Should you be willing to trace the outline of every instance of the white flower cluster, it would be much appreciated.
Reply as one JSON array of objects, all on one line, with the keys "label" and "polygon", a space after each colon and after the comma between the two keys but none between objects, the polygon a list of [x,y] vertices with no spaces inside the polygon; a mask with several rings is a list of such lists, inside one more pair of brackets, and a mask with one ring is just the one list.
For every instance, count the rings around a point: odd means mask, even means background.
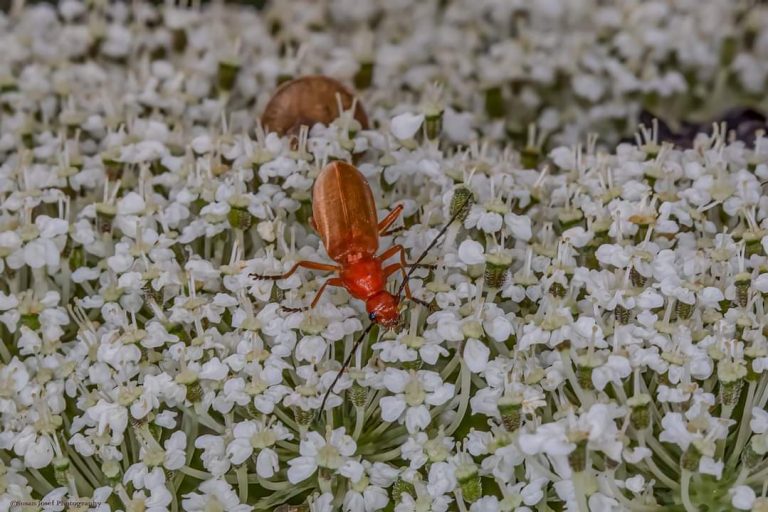
[{"label": "white flower cluster", "polygon": [[[682,111],[693,116],[706,94],[708,108],[763,91],[768,73],[768,8],[732,2],[622,2],[620,8],[593,1],[321,1],[275,2],[261,10],[216,4],[206,9],[71,0],[16,9],[0,17],[0,400],[0,512],[40,498],[42,505],[19,508],[61,512],[65,500],[88,499],[98,512],[348,511],[439,512],[724,510],[768,511],[768,332],[765,313],[768,283],[768,139],[759,134],[753,146],[731,139],[721,125],[697,137],[689,150],[660,142],[654,130],[642,129],[636,142],[607,150],[595,140],[543,151],[543,133],[575,140],[596,129],[608,140],[624,134],[640,108],[694,102]],[[305,269],[282,281],[257,280],[252,274],[277,274],[301,259],[329,261],[310,223],[312,180],[326,163],[353,160],[371,184],[381,216],[400,203],[404,208],[402,229],[381,239],[382,248],[399,242],[414,261],[454,213],[462,213],[410,282],[415,297],[430,305],[407,304],[401,330],[372,330],[333,389],[342,362],[368,321],[361,304],[336,287],[310,312],[285,311],[309,302],[324,281]],[[351,133],[346,122],[317,125],[297,142],[264,132],[257,117],[279,80],[320,72],[356,83],[376,128]]]}]

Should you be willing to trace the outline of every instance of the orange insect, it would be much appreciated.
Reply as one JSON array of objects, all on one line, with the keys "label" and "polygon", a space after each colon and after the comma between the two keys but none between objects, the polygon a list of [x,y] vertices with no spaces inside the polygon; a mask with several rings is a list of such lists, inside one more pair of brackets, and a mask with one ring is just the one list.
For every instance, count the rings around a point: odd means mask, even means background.
[{"label": "orange insect", "polygon": [[[378,221],[375,203],[371,189],[364,176],[354,166],[337,160],[324,167],[316,179],[312,192],[313,226],[320,236],[328,254],[337,265],[310,261],[300,261],[284,274],[271,276],[255,275],[256,279],[271,279],[276,280],[288,278],[300,267],[316,270],[336,272],[338,276],[327,279],[320,288],[312,301],[310,308],[315,307],[328,285],[344,287],[354,297],[365,302],[369,318],[387,328],[398,326],[400,314],[400,298],[385,290],[387,278],[398,271],[402,272],[406,297],[417,302],[423,302],[413,298],[407,281],[405,251],[402,245],[396,244],[378,255],[379,236],[384,235],[402,212],[403,206],[398,204],[382,221]],[[399,253],[400,262],[384,266],[384,262]]]},{"label": "orange insect", "polygon": [[[341,368],[325,394],[320,407],[321,412],[331,392],[367,334],[376,323],[388,328],[395,328],[400,322],[400,294],[404,291],[408,299],[426,305],[423,301],[413,298],[408,283],[410,276],[428,253],[462,212],[470,199],[464,199],[450,219],[413,264],[407,265],[403,246],[398,243],[376,256],[379,246],[379,236],[387,234],[387,230],[403,211],[403,205],[397,205],[382,221],[378,221],[374,198],[368,183],[362,174],[353,166],[347,163],[336,161],[326,166],[317,177],[312,189],[313,226],[320,236],[328,254],[337,265],[310,261],[299,261],[286,273],[272,276],[254,275],[257,279],[268,279],[277,280],[289,277],[301,267],[317,270],[335,272],[339,275],[327,279],[320,288],[312,301],[310,308],[315,307],[328,285],[344,287],[354,297],[364,301],[371,322],[354,343]],[[398,271],[402,272],[403,280],[396,294],[392,294],[385,290],[387,278]],[[384,262],[399,253],[400,262],[384,266]],[[404,270],[407,266],[412,267],[408,273]]]}]

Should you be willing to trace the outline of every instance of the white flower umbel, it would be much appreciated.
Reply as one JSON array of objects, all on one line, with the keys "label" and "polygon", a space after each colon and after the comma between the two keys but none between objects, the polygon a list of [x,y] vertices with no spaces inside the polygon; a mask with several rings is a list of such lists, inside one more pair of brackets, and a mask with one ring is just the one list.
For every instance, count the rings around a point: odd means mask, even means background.
[{"label": "white flower umbel", "polygon": [[[55,5],[19,2],[1,18],[3,50],[0,84],[0,509],[13,508],[12,500],[48,500],[59,511],[67,499],[97,502],[96,511],[269,511],[526,512],[534,510],[768,510],[768,344],[765,318],[768,293],[768,146],[762,114],[767,76],[768,7],[759,2],[583,2],[373,1],[305,0],[186,7],[148,2],[66,2]],[[407,264],[415,262],[450,218],[456,218],[409,278],[413,302],[402,296],[399,329],[372,329],[352,354],[353,345],[369,322],[361,303],[339,286],[328,286],[314,309],[299,312],[334,275],[301,268],[286,280],[258,280],[252,275],[285,272],[302,260],[332,263],[313,226],[312,185],[321,168],[334,160],[353,162],[367,179],[379,219],[401,204],[402,216],[379,237],[379,252],[400,244]],[[325,106],[340,118],[280,137],[258,120],[271,95],[284,80],[322,72],[354,89],[367,118],[334,102]],[[404,279],[394,258],[385,262],[390,292]],[[650,112],[670,120],[635,127]],[[708,125],[726,112],[727,124]],[[327,208],[349,206],[338,197]]]}]

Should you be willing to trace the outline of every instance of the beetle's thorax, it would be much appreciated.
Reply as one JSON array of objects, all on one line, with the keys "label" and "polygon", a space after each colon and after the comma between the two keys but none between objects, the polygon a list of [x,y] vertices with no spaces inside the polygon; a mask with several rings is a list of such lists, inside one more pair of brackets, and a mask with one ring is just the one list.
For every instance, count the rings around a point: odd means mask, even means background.
[{"label": "beetle's thorax", "polygon": [[383,291],[385,286],[385,280],[382,270],[381,262],[371,255],[363,253],[349,253],[341,263],[341,267],[340,276],[344,286],[353,297],[362,300],[366,300],[377,293]]}]

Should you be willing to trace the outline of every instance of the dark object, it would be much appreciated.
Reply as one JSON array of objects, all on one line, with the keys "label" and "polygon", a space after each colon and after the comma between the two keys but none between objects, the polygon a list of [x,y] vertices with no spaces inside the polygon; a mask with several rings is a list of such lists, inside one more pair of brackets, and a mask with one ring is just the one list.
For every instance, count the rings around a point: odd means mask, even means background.
[{"label": "dark object", "polygon": [[[720,116],[709,122],[700,123],[682,122],[678,131],[674,131],[665,121],[647,110],[643,110],[638,117],[638,123],[647,126],[652,126],[654,118],[658,120],[658,143],[669,142],[679,147],[688,148],[692,147],[696,135],[700,133],[712,134],[714,124],[725,124],[728,133],[734,132],[735,140],[745,143],[749,147],[754,147],[757,132],[761,130],[768,132],[768,119],[765,114],[755,109],[746,107],[735,107],[727,110]],[[634,136],[621,139],[621,143],[634,143]]]}]

